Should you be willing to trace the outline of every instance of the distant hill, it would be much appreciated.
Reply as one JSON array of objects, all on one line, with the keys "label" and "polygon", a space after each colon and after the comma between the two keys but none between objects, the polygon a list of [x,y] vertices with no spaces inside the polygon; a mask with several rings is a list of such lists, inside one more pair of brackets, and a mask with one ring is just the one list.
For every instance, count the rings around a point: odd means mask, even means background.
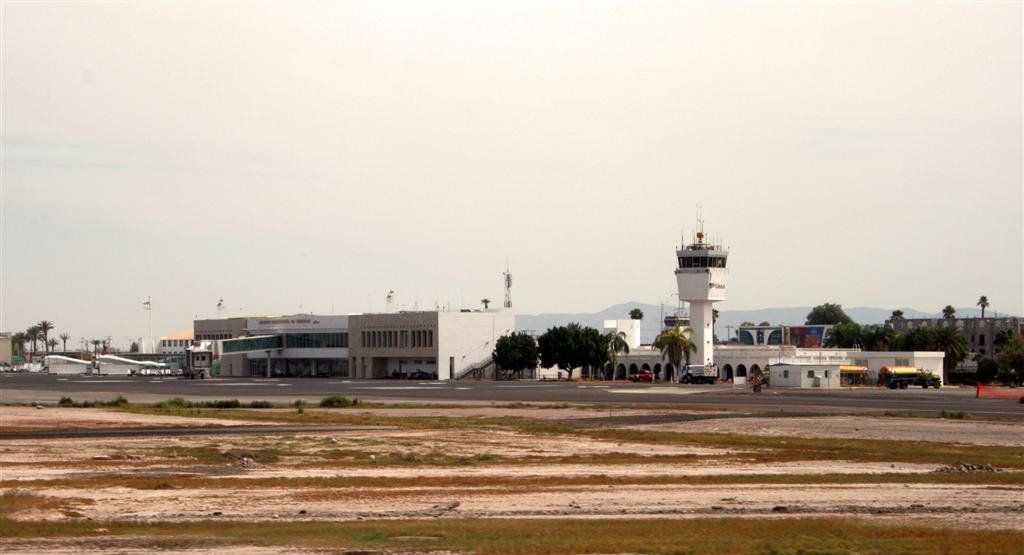
[{"label": "distant hill", "polygon": [[[636,302],[627,302],[614,305],[595,313],[553,313],[532,315],[520,314],[516,316],[517,329],[540,334],[549,328],[574,322],[601,329],[605,319],[628,318],[629,310],[639,308],[645,313],[641,326],[643,343],[650,343],[661,329],[660,320],[662,306]],[[756,324],[765,321],[772,324],[799,325],[804,323],[811,306],[771,308],[751,310],[722,310],[716,325],[717,335],[724,339],[727,333],[726,326],[732,326],[734,331],[743,321],[751,321]],[[851,318],[860,324],[881,324],[892,314],[893,308],[856,307],[844,309]],[[930,318],[941,317],[941,311],[931,313],[905,307],[903,311],[906,318]],[[958,317],[980,317],[980,308],[956,308]],[[664,306],[664,314],[674,314],[676,306]],[[988,310],[985,315],[993,315]]]}]

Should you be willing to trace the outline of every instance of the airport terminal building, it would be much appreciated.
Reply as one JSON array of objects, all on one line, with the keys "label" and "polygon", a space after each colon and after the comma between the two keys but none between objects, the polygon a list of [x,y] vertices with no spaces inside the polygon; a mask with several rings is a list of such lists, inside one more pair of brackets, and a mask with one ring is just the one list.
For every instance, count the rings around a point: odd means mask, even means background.
[{"label": "airport terminal building", "polygon": [[515,330],[515,315],[508,309],[440,311],[421,311],[373,314],[331,315],[296,315],[195,321],[195,337],[215,335],[215,354],[219,355],[218,376],[287,377],[314,377],[446,379],[458,378],[493,366],[492,354],[495,340]]}]

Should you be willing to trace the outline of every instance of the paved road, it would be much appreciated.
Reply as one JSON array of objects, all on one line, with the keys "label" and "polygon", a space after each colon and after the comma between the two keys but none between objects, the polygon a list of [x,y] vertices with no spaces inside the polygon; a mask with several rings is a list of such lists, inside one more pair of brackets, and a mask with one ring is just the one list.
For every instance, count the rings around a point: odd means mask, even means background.
[{"label": "paved road", "polygon": [[872,388],[833,391],[811,390],[773,390],[757,395],[725,385],[705,386],[616,383],[534,382],[498,382],[478,381],[440,382],[309,379],[222,378],[206,380],[187,380],[179,378],[59,376],[39,374],[0,374],[0,402],[54,402],[64,395],[79,400],[108,399],[121,394],[134,402],[152,402],[178,396],[196,400],[231,399],[288,402],[298,399],[313,400],[335,394],[367,400],[396,402],[403,401],[444,403],[476,402],[581,403],[616,405],[657,404],[729,409],[744,411],[777,411],[809,413],[846,413],[892,411],[910,411],[927,414],[943,411],[963,411],[981,417],[1024,418],[1024,406],[1016,401],[995,399],[975,399],[972,388],[960,388],[889,390]]}]

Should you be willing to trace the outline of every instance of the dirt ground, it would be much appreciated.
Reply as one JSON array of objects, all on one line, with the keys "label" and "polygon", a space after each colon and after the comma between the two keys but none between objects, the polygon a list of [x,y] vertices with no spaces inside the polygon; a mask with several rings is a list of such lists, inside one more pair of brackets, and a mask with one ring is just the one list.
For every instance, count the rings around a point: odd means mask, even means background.
[{"label": "dirt ground", "polygon": [[[1000,529],[1024,530],[1024,486],[942,483],[812,483],[701,484],[699,478],[750,475],[812,477],[821,475],[926,474],[936,471],[936,464],[829,460],[776,462],[744,461],[748,451],[681,444],[662,444],[596,439],[583,435],[534,434],[505,429],[471,427],[454,429],[391,429],[289,434],[0,440],[0,478],[6,483],[2,493],[20,492],[64,501],[63,507],[20,510],[8,516],[15,521],[64,521],[68,520],[177,522],[201,520],[311,520],[344,521],[425,518],[700,518],[705,517],[776,518],[837,515],[860,518],[902,518],[945,526],[955,522]],[[816,437],[897,439],[1024,447],[1024,425],[987,422],[857,417],[795,418],[726,418],[630,427],[626,429]],[[4,407],[0,412],[2,425],[28,429],[172,425],[185,426],[245,424],[241,421],[128,414],[99,409],[42,409]],[[586,417],[594,412],[570,408],[524,409],[477,407],[458,414],[481,416],[520,416],[538,419]],[[0,547],[7,551],[73,552],[67,544],[0,540]],[[451,416],[451,409],[361,409],[377,415]],[[280,479],[367,479],[344,486],[308,484],[289,487]],[[122,479],[151,477],[168,480],[165,488],[118,485]],[[685,483],[638,483],[638,478],[697,477]],[[452,479],[493,478],[495,486],[482,479],[460,484]],[[110,479],[95,487],[86,482],[97,478]],[[509,479],[537,478],[537,482],[514,482]],[[133,552],[111,545],[109,552]],[[605,481],[587,484],[587,477]]]},{"label": "dirt ground", "polygon": [[0,406],[0,429],[7,431],[58,429],[62,430],[77,429],[129,428],[144,427],[173,426],[226,426],[252,424],[252,422],[234,420],[194,418],[168,415],[134,414],[114,411],[96,409],[12,406]]},{"label": "dirt ground", "polygon": [[947,419],[866,417],[854,416],[833,416],[829,417],[799,417],[779,418],[745,417],[708,419],[690,422],[653,425],[625,426],[629,429],[671,431],[697,433],[737,433],[750,435],[866,439],[885,439],[938,442],[983,445],[1024,446],[1024,425],[1019,422],[995,422]]}]

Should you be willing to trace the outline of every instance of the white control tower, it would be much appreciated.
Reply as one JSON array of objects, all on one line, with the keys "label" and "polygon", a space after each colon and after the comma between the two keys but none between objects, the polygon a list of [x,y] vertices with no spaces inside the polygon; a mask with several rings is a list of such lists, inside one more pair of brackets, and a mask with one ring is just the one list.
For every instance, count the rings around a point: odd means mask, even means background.
[{"label": "white control tower", "polygon": [[728,253],[722,246],[706,239],[703,228],[703,221],[699,219],[694,239],[690,244],[681,246],[676,252],[678,265],[675,271],[678,287],[679,299],[689,302],[691,326],[694,330],[691,338],[697,349],[691,357],[691,364],[709,367],[714,365],[713,324],[713,303],[725,300],[728,277],[727,261]]}]

